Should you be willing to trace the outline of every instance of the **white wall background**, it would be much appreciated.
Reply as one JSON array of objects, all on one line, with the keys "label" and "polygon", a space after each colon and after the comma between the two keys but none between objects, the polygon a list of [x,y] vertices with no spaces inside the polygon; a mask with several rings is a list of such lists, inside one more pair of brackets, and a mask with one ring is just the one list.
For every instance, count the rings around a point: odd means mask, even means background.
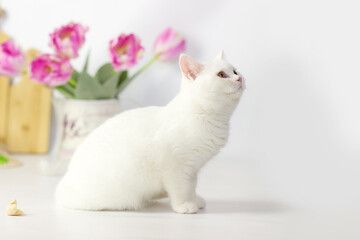
[{"label": "white wall background", "polygon": [[[235,158],[239,161],[253,161],[258,170],[282,199],[307,206],[326,207],[334,209],[353,208],[359,209],[360,195],[359,191],[360,149],[360,59],[359,6],[357,1],[309,1],[261,0],[233,1],[227,0],[217,1],[203,0],[199,1],[135,0],[128,1],[114,0],[32,0],[1,0],[0,4],[8,14],[1,28],[25,49],[35,47],[43,51],[50,51],[48,44],[48,35],[54,28],[72,21],[79,22],[90,27],[85,45],[81,52],[81,57],[75,61],[75,66],[81,68],[87,51],[91,48],[90,69],[93,73],[99,65],[108,61],[107,49],[108,41],[122,32],[133,32],[140,36],[146,49],[145,56],[141,63],[145,63],[151,56],[152,43],[157,34],[167,26],[171,26],[183,34],[188,41],[186,52],[202,62],[214,57],[220,49],[224,49],[227,57],[247,79],[247,89],[232,119],[231,138],[222,156]],[[153,105],[165,105],[179,90],[180,72],[176,62],[171,64],[157,63],[133,82],[123,94],[124,108],[134,107],[133,100],[144,106]]]}]

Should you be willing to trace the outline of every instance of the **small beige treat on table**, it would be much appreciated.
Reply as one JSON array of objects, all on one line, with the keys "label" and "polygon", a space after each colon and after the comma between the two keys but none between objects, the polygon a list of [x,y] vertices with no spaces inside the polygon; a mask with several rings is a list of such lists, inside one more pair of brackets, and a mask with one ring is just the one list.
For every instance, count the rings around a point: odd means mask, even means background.
[{"label": "small beige treat on table", "polygon": [[15,200],[11,202],[8,206],[6,210],[7,215],[12,216],[20,216],[24,215],[24,212],[21,210],[17,208],[17,201]]}]

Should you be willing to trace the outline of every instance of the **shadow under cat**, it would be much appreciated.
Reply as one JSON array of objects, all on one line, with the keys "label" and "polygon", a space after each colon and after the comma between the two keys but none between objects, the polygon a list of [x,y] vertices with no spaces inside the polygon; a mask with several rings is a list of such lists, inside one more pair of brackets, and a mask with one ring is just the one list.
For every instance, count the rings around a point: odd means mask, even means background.
[{"label": "shadow under cat", "polygon": [[[207,214],[216,213],[228,214],[235,213],[277,213],[288,212],[292,209],[290,206],[272,201],[261,201],[241,200],[237,201],[215,200],[207,201],[206,207],[198,212],[199,214],[207,212]],[[153,203],[147,207],[135,212],[148,213],[167,213],[171,212],[171,207],[168,200],[160,200]]]}]

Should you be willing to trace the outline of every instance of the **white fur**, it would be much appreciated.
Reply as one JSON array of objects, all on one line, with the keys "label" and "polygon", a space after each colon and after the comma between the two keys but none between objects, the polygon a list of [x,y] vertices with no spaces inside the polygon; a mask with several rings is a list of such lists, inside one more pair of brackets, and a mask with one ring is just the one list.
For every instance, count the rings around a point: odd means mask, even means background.
[{"label": "white fur", "polygon": [[[227,141],[229,133],[229,119],[238,102],[243,90],[241,82],[236,81],[240,76],[233,73],[233,68],[223,57],[222,52],[217,58],[206,64],[201,64],[184,54],[180,55],[180,64],[183,74],[181,90],[177,96],[165,107],[147,107],[124,112],[108,120],[90,134],[78,148],[71,161],[68,171],[57,187],[56,194],[56,201],[63,206],[74,209],[95,210],[114,210],[139,209],[154,199],[169,196],[173,210],[179,213],[194,213],[205,206],[205,201],[196,194],[197,173],[204,164],[217,154]],[[219,71],[224,71],[229,77],[224,79],[217,76]]]}]

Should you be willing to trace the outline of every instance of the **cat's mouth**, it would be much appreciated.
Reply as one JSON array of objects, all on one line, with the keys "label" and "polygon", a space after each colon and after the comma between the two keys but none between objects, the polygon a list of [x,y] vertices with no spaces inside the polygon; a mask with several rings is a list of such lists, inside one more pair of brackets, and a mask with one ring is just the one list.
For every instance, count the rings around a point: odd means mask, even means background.
[{"label": "cat's mouth", "polygon": [[243,86],[243,82],[242,81],[240,82],[239,83],[236,88],[238,90],[235,92],[242,90],[244,90]]},{"label": "cat's mouth", "polygon": [[245,88],[244,80],[243,77],[239,77],[236,81],[232,81],[231,84],[231,88],[229,92],[226,92],[227,95],[231,95],[232,97],[238,95],[242,93],[242,92]]},{"label": "cat's mouth", "polygon": [[230,95],[235,95],[239,94],[243,91],[243,87],[241,84],[239,85],[235,87],[234,86],[234,91],[228,92],[225,94]]},{"label": "cat's mouth", "polygon": [[232,88],[235,90],[227,93],[229,95],[236,95],[241,94],[241,93],[244,89],[245,87],[243,83],[244,82],[241,82],[237,84]]},{"label": "cat's mouth", "polygon": [[242,89],[243,91],[243,77],[239,77],[237,80],[237,81],[239,84],[238,90]]}]

